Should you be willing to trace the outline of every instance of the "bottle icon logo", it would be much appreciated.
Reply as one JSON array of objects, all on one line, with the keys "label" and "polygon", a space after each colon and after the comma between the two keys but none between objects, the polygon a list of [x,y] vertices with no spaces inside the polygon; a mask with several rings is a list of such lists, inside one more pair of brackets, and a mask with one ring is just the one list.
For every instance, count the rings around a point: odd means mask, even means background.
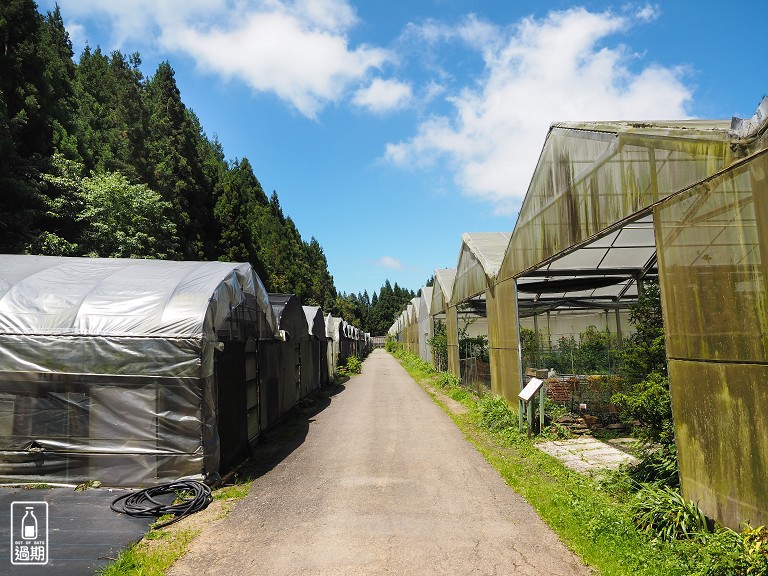
[{"label": "bottle icon logo", "polygon": [[30,506],[31,507],[25,507],[26,512],[22,520],[22,538],[26,540],[35,540],[37,537],[38,526],[37,519],[34,514],[34,508]]},{"label": "bottle icon logo", "polygon": [[13,501],[11,505],[11,564],[16,565],[43,565],[48,563],[48,503],[43,501]]}]

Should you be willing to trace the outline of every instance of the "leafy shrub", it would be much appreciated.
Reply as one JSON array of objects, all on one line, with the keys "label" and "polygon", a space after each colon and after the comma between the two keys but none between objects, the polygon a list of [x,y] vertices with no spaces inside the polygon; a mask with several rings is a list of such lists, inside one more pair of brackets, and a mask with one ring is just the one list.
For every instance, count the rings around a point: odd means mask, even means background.
[{"label": "leafy shrub", "polygon": [[647,484],[638,491],[631,504],[631,510],[634,522],[638,528],[655,538],[667,541],[687,539],[696,537],[708,531],[707,518],[694,502],[685,499],[678,490],[663,486]]},{"label": "leafy shrub", "polygon": [[346,361],[346,369],[348,373],[353,374],[360,374],[362,371],[362,363],[358,357],[353,355],[348,357]]},{"label": "leafy shrub", "polygon": [[747,574],[768,574],[768,530],[764,525],[756,528],[747,527],[741,534],[743,540],[747,565]]},{"label": "leafy shrub", "polygon": [[708,537],[701,551],[703,559],[704,569],[696,574],[699,576],[755,576],[768,574],[768,529],[764,526],[753,528],[747,525],[740,534],[727,528],[720,528],[713,534]]},{"label": "leafy shrub", "polygon": [[547,418],[552,422],[556,421],[560,417],[570,414],[570,410],[566,407],[553,401],[549,398],[545,398],[544,410],[546,418]]},{"label": "leafy shrub", "polygon": [[462,402],[470,398],[471,394],[466,390],[462,388],[458,387],[452,387],[448,393],[448,396],[457,401]]},{"label": "leafy shrub", "polygon": [[539,356],[539,362],[548,368],[554,368],[557,372],[565,374],[604,373],[612,371],[618,360],[616,351],[617,345],[616,336],[606,330],[600,330],[593,326],[589,326],[586,331],[578,335],[578,339],[572,335],[559,338],[556,346],[542,355],[534,348],[538,343],[534,340],[532,345],[528,343],[533,336],[529,333],[522,333],[524,349],[524,359]]},{"label": "leafy shrub", "polygon": [[665,340],[660,292],[658,282],[645,280],[644,290],[630,310],[630,322],[635,326],[636,332],[627,339],[621,351],[621,374],[632,383],[643,380],[650,374],[654,372],[666,375],[667,366]]},{"label": "leafy shrub", "polygon": [[462,336],[460,333],[459,344],[460,359],[474,357],[485,363],[489,363],[489,355],[488,340],[486,336],[480,335],[472,337],[470,336]]},{"label": "leafy shrub", "polygon": [[448,365],[447,362],[447,339],[446,326],[442,321],[438,319],[435,324],[433,334],[427,341],[431,349],[435,365],[438,370],[446,370]]},{"label": "leafy shrub", "polygon": [[457,376],[451,373],[447,372],[440,372],[436,381],[437,386],[444,388],[450,388],[459,387],[461,384],[461,379]]},{"label": "leafy shrub", "polygon": [[503,430],[509,428],[517,428],[518,424],[518,415],[508,405],[504,398],[490,394],[486,394],[477,403],[477,409],[480,416],[481,425],[491,430]]},{"label": "leafy shrub", "polygon": [[569,428],[561,424],[554,422],[543,428],[540,433],[541,437],[548,440],[564,440],[572,437],[572,435]]},{"label": "leafy shrub", "polygon": [[659,483],[672,488],[679,488],[679,481],[678,464],[676,447],[674,443],[657,445],[645,442],[641,445],[639,457],[641,462],[629,469],[630,476],[635,480],[642,483]]},{"label": "leafy shrub", "polygon": [[719,528],[707,540],[701,551],[704,567],[698,576],[733,576],[746,575],[748,564],[746,557],[742,535],[728,528]]},{"label": "leafy shrub", "polygon": [[638,420],[645,426],[638,431],[641,437],[649,441],[667,444],[674,442],[674,432],[668,379],[664,374],[654,371],[645,378],[633,385],[629,392],[613,394],[612,400],[625,414],[634,420]]},{"label": "leafy shrub", "polygon": [[394,354],[397,351],[401,348],[401,345],[396,340],[389,338],[388,338],[385,343],[385,347],[386,351]]},{"label": "leafy shrub", "polygon": [[407,368],[427,374],[430,374],[435,372],[433,367],[419,356],[409,352],[403,351],[397,356],[404,361],[403,362]]}]

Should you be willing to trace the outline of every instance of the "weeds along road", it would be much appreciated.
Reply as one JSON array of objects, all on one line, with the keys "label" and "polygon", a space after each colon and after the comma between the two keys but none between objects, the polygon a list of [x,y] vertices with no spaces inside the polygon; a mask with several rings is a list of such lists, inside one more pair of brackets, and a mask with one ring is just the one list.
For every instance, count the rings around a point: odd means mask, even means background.
[{"label": "weeds along road", "polygon": [[587,574],[591,573],[559,540],[522,498],[512,491],[455,426],[453,422],[387,352],[376,349],[364,363],[362,375],[355,376],[311,422],[304,442],[279,464],[253,482],[250,494],[224,519],[206,528],[193,542],[188,553],[173,566],[169,574],[180,576],[254,574],[279,575],[393,574],[402,575],[442,574],[557,575]]}]

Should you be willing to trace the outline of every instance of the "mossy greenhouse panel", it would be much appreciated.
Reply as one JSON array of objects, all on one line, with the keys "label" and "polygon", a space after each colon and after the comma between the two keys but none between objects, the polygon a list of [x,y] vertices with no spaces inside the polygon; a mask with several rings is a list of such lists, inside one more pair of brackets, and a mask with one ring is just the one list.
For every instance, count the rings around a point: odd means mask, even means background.
[{"label": "mossy greenhouse panel", "polygon": [[756,526],[768,521],[768,398],[768,288],[766,262],[768,251],[768,155],[761,153],[704,183],[665,201],[654,211],[673,408],[684,497],[697,501],[706,514],[735,529],[744,521]]}]

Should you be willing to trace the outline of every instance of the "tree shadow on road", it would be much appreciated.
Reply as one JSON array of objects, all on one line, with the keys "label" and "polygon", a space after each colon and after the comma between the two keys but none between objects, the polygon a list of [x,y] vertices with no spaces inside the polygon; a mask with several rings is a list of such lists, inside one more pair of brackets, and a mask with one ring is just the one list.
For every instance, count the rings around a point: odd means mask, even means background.
[{"label": "tree shadow on road", "polygon": [[222,486],[237,484],[251,481],[269,472],[301,445],[305,440],[315,416],[327,408],[331,403],[333,397],[345,390],[344,384],[349,378],[344,376],[339,381],[319,389],[316,394],[303,399],[291,410],[277,424],[261,434],[258,444],[251,451],[251,456],[235,468],[234,472],[223,479]]}]

